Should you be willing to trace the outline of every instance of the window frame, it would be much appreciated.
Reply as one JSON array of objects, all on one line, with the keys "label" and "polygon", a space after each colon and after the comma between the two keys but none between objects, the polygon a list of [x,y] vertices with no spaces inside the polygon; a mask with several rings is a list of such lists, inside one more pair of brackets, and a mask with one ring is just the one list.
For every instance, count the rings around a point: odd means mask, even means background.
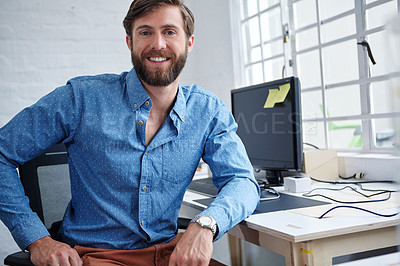
[{"label": "window frame", "polygon": [[[333,122],[351,120],[359,120],[361,123],[363,146],[361,149],[348,148],[340,148],[339,151],[386,153],[395,149],[392,147],[379,147],[375,146],[373,127],[373,120],[381,118],[392,118],[400,116],[400,112],[371,113],[370,85],[375,82],[384,81],[400,77],[400,71],[394,71],[390,73],[371,77],[369,68],[370,66],[367,49],[360,45],[357,46],[358,67],[359,71],[357,79],[329,84],[328,85],[324,79],[322,56],[322,49],[331,46],[355,39],[359,42],[366,40],[372,34],[383,32],[386,26],[379,26],[371,29],[367,29],[366,24],[366,11],[389,2],[397,2],[397,13],[399,14],[400,4],[400,0],[377,0],[366,5],[365,0],[354,0],[355,8],[322,20],[321,17],[319,4],[320,0],[315,0],[317,18],[317,22],[300,28],[295,30],[293,4],[304,0],[281,0],[279,4],[275,4],[261,11],[249,17],[242,18],[240,15],[240,9],[249,0],[239,0],[232,3],[233,18],[233,28],[235,28],[233,40],[242,40],[243,36],[242,27],[248,20],[257,16],[260,18],[263,13],[276,8],[280,8],[281,14],[282,34],[280,38],[284,38],[285,26],[288,28],[290,40],[287,44],[282,41],[283,47],[283,54],[279,54],[265,59],[263,54],[261,61],[245,63],[244,60],[245,47],[241,46],[241,41],[237,42],[233,48],[239,48],[240,53],[236,55],[236,76],[235,84],[239,86],[249,85],[253,85],[252,81],[246,82],[245,71],[251,65],[257,63],[262,63],[263,77],[264,82],[271,81],[265,78],[264,63],[273,58],[284,57],[284,71],[282,71],[282,77],[292,76],[299,76],[297,61],[297,56],[311,51],[318,51],[319,56],[321,85],[319,86],[302,89],[302,94],[314,91],[321,91],[323,113],[322,117],[312,118],[303,118],[303,123],[307,123],[322,122],[324,129],[324,139],[325,147],[320,148],[331,148],[330,144],[328,123]],[[327,111],[326,92],[331,89],[343,87],[356,84],[360,89],[361,113],[356,115],[351,115],[328,117]],[[326,42],[322,42],[321,33],[321,25],[343,18],[354,14],[356,21],[356,33],[350,35]],[[297,34],[313,28],[317,28],[317,34],[318,44],[304,49],[297,50],[296,41]],[[261,51],[265,43],[262,39],[261,26],[259,24],[259,32]],[[258,7],[262,0],[257,0]],[[251,49],[248,49],[248,59]],[[246,10],[242,10],[244,14],[247,14]],[[280,37],[277,37],[272,40],[274,41]],[[245,39],[249,40],[248,35]]]}]

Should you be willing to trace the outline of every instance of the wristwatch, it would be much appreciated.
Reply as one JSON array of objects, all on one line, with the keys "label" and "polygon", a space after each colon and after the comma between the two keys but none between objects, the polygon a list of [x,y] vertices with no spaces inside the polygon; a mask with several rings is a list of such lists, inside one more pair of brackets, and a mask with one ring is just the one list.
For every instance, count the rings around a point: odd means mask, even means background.
[{"label": "wristwatch", "polygon": [[202,215],[197,217],[196,217],[191,220],[190,223],[198,223],[201,227],[210,229],[212,231],[214,239],[216,237],[217,231],[217,224],[215,220],[210,216],[206,215]]}]

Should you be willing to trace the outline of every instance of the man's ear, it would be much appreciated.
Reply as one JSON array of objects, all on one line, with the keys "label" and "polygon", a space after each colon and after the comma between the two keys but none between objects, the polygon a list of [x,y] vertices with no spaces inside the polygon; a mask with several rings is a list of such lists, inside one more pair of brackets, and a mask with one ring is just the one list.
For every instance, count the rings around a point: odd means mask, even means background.
[{"label": "man's ear", "polygon": [[132,42],[131,41],[131,37],[128,35],[126,35],[126,43],[130,51],[133,49],[131,49],[132,47],[131,46]]},{"label": "man's ear", "polygon": [[194,35],[193,35],[190,37],[189,38],[187,42],[188,47],[188,51],[189,53],[192,49],[194,45]]}]

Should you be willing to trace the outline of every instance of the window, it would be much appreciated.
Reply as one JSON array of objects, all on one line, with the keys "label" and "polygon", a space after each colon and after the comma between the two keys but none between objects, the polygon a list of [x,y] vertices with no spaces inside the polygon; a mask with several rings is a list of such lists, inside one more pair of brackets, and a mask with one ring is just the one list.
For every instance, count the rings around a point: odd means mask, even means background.
[{"label": "window", "polygon": [[264,81],[277,79],[281,77],[283,72],[285,72],[285,67],[288,60],[288,53],[285,53],[288,43],[282,42],[285,29],[288,31],[288,25],[284,23],[284,16],[285,10],[279,0],[268,0],[264,1],[252,0],[241,1],[240,11],[241,9],[241,26],[243,53],[243,68],[245,83],[247,85],[260,83]]},{"label": "window", "polygon": [[396,16],[399,12],[399,0],[240,0],[240,5],[235,6],[240,9],[241,48],[240,72],[242,76],[241,84],[249,85],[273,80],[292,75],[299,76],[302,86],[303,141],[321,147],[342,150],[373,151],[386,151],[393,148],[397,144],[395,133],[395,119],[400,113],[395,104],[394,96],[400,94],[398,85],[394,81],[400,79],[399,58],[398,50],[396,55],[390,54],[388,46],[389,30],[386,26],[388,19]]}]

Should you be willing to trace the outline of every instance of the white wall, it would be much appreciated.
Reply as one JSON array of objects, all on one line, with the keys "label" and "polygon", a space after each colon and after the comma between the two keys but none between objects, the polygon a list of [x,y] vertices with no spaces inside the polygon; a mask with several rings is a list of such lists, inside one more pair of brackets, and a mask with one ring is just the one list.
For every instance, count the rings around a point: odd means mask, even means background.
[{"label": "white wall", "polygon": [[1,0],[0,6],[0,126],[4,124],[22,108],[33,103],[39,98],[56,87],[64,84],[68,79],[77,75],[94,74],[105,72],[118,73],[131,68],[129,52],[125,44],[125,34],[122,25],[122,21],[129,7],[131,0],[103,1],[83,1],[73,0],[69,1],[39,0],[26,1],[22,0]]},{"label": "white wall", "polygon": [[230,4],[230,0],[186,0],[185,2],[190,9],[194,12],[195,18],[195,43],[194,48],[189,55],[187,63],[182,76],[182,84],[188,84],[195,83],[214,93],[230,107],[230,90],[234,89],[234,82],[232,41],[231,37]]},{"label": "white wall", "polygon": [[[0,0],[0,126],[2,126],[20,110],[31,104],[56,87],[64,84],[70,78],[80,75],[106,73],[118,73],[129,70],[131,66],[129,52],[125,44],[125,33],[122,25],[122,21],[132,0],[99,1],[91,0],[82,1],[38,0],[25,1],[21,0]],[[220,96],[229,106],[230,100],[229,92],[233,85],[233,79],[232,52],[230,34],[229,0],[204,0],[200,1],[188,0],[187,4],[192,10],[196,17],[196,35],[195,48],[189,56],[187,65],[183,72],[182,83],[189,84],[196,83]]]}]

